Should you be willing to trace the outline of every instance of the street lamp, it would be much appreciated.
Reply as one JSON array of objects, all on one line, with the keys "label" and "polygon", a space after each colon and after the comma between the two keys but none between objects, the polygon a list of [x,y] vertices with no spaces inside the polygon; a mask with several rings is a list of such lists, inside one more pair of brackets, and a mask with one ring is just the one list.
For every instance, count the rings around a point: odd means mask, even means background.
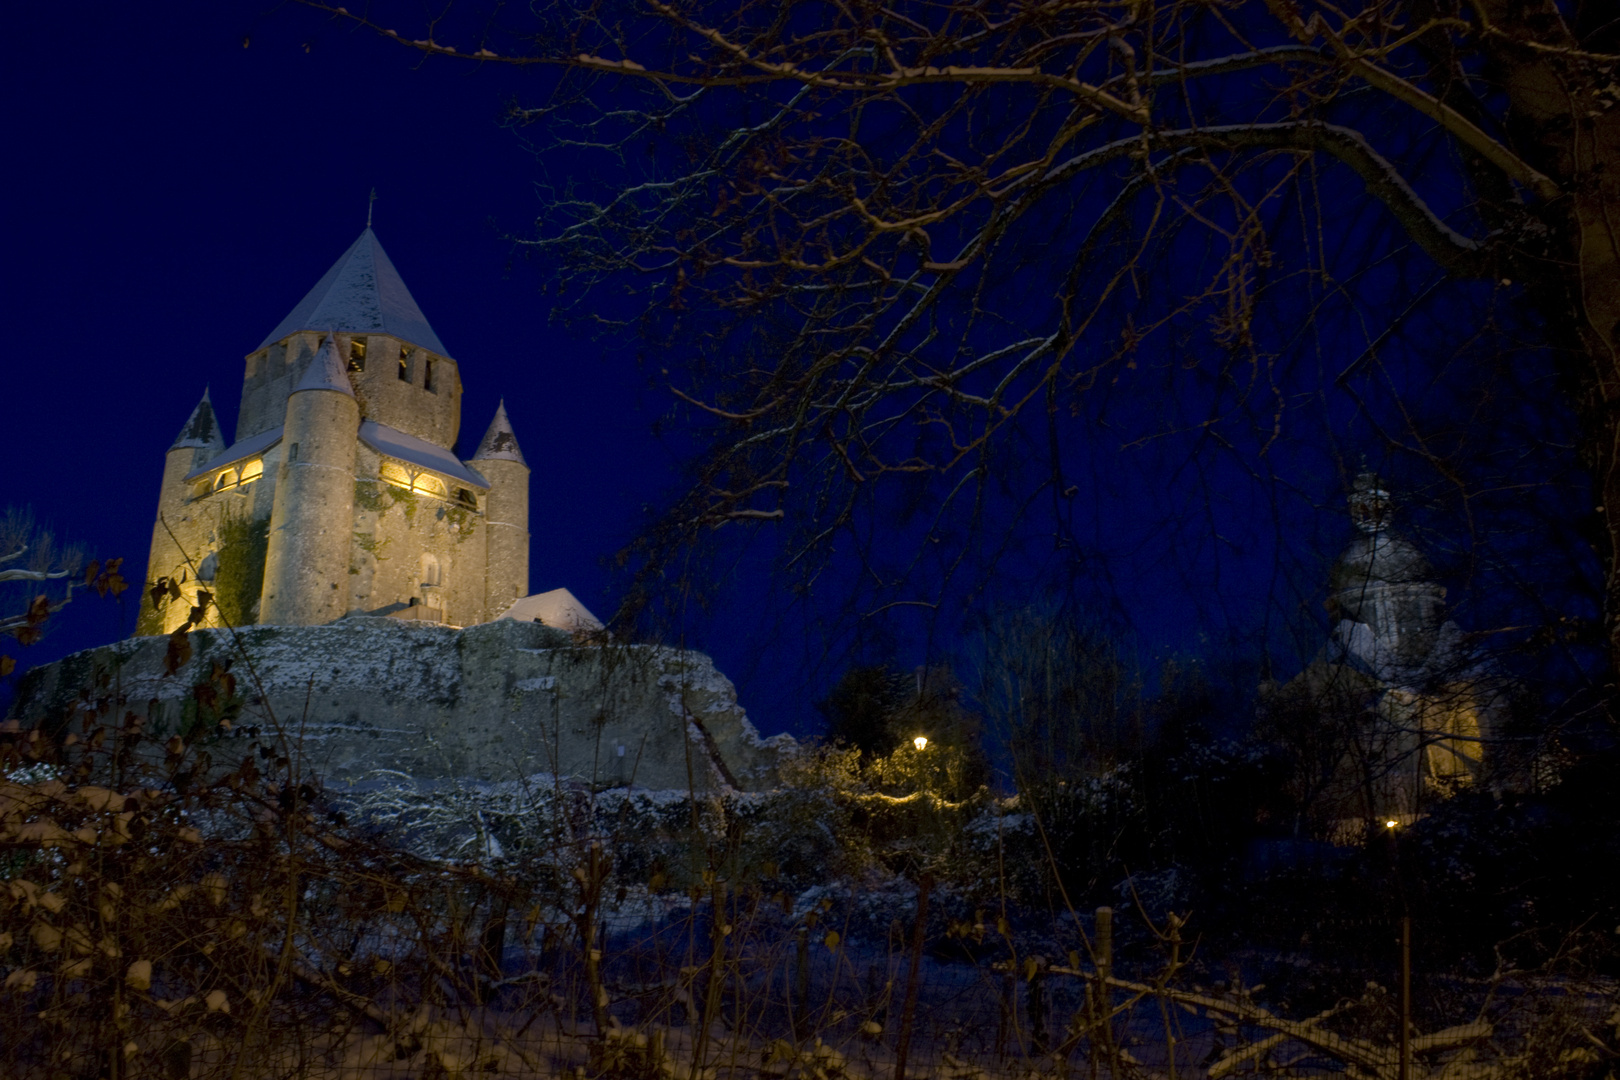
[{"label": "street lamp", "polygon": [[913,740],[913,744],[916,750],[920,752],[924,750],[928,744],[928,740],[926,736],[918,735]]}]

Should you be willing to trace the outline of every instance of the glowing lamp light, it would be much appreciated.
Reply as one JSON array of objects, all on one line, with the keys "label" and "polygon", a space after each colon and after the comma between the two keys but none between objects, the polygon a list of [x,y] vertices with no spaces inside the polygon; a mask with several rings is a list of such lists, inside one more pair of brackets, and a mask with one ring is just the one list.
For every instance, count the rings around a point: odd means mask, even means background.
[{"label": "glowing lamp light", "polygon": [[929,742],[926,736],[918,735],[913,740],[913,744],[917,751],[923,751]]},{"label": "glowing lamp light", "polygon": [[1387,819],[1384,824],[1387,829],[1395,829],[1398,825],[1398,821],[1395,819]]}]

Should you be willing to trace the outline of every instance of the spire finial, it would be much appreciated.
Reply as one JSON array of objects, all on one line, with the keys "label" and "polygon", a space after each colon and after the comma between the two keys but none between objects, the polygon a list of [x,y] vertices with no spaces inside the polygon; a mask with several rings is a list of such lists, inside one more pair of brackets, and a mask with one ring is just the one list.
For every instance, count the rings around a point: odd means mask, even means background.
[{"label": "spire finial", "polygon": [[372,187],[368,200],[367,222],[366,226],[369,230],[372,226],[372,209],[377,196],[375,187]]},{"label": "spire finial", "polygon": [[1358,528],[1366,534],[1375,534],[1385,529],[1390,525],[1393,507],[1391,495],[1376,472],[1364,471],[1357,476],[1348,500],[1351,517]]}]

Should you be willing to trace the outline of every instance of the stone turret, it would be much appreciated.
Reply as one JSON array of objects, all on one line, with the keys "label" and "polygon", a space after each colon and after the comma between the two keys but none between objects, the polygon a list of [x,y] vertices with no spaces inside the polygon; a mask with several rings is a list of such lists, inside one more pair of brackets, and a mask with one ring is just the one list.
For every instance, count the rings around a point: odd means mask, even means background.
[{"label": "stone turret", "polygon": [[[225,444],[209,393],[207,388],[166,454],[158,507],[158,516],[154,523],[149,569],[150,578],[170,577],[195,589],[182,543],[189,533],[189,473],[222,454]],[[143,596],[140,620],[143,629],[153,632],[166,631],[169,627],[161,625],[149,596]]]},{"label": "stone turret", "polygon": [[274,625],[320,625],[342,617],[349,609],[349,573],[360,409],[339,354],[336,336],[329,333],[302,378],[287,398],[280,465],[276,481],[259,615],[259,622]]},{"label": "stone turret", "polygon": [[487,557],[485,619],[495,619],[516,600],[528,594],[529,570],[529,481],[530,473],[505,410],[503,400],[469,464],[490,483],[486,513]]},{"label": "stone turret", "polygon": [[170,453],[187,448],[193,452],[186,471],[213,459],[225,450],[225,444],[211,400],[209,388],[205,388],[204,393],[170,448]]}]

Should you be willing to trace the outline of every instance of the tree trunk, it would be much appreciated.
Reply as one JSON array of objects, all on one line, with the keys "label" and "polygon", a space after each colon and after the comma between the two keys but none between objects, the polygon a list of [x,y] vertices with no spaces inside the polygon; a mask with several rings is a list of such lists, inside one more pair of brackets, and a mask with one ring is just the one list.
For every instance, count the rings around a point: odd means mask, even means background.
[{"label": "tree trunk", "polygon": [[[1612,677],[1604,697],[1613,697],[1613,674],[1620,671],[1620,136],[1620,108],[1611,108],[1601,92],[1610,77],[1605,65],[1585,61],[1575,54],[1581,46],[1552,8],[1489,0],[1479,5],[1501,34],[1489,41],[1510,101],[1510,126],[1516,138],[1527,141],[1538,166],[1557,182],[1566,195],[1548,209],[1546,222],[1557,239],[1538,266],[1540,274],[1562,274],[1561,303],[1543,283],[1525,282],[1547,299],[1541,305],[1549,333],[1569,339],[1573,381],[1585,399],[1585,458],[1593,476],[1594,506],[1599,516],[1604,585],[1603,627]],[[1545,48],[1570,50],[1564,54],[1526,48],[1519,41],[1535,42]]]}]

